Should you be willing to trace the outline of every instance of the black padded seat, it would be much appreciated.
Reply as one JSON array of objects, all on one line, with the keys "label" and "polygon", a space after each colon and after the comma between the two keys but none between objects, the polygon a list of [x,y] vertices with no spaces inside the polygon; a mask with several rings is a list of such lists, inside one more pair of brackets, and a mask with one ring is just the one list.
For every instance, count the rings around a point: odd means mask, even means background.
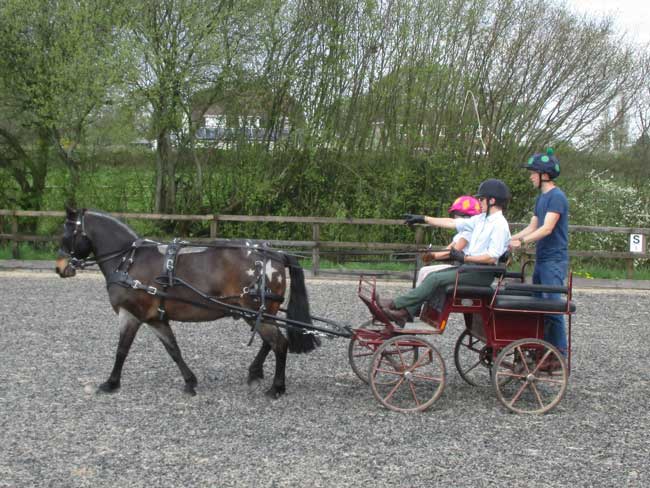
[{"label": "black padded seat", "polygon": [[[567,298],[555,299],[549,299],[530,296],[504,295],[500,293],[497,297],[494,304],[494,308],[502,309],[521,310],[531,310],[547,312],[566,312],[567,308]],[[574,303],[570,301],[569,310],[572,313],[576,311],[576,307]]]},{"label": "black padded seat", "polygon": [[[459,285],[457,291],[457,296],[466,297],[475,297],[490,296],[494,295],[495,288],[491,286],[481,286],[463,285]],[[447,285],[445,292],[449,295],[453,295],[454,291],[454,285]]]},{"label": "black padded seat", "polygon": [[[483,286],[459,285],[457,292],[457,296],[462,297],[489,297],[493,296],[497,286]],[[506,288],[501,288],[498,295],[512,295],[531,296],[532,292],[525,290],[514,290],[516,289],[509,290]],[[448,285],[445,289],[446,295],[453,295],[454,289],[454,285]]]}]

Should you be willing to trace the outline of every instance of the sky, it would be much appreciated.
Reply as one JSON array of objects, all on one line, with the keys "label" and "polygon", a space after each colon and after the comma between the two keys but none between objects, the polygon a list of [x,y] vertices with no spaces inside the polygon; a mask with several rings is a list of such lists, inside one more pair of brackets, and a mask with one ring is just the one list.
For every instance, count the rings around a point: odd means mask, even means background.
[{"label": "sky", "polygon": [[615,19],[615,23],[619,29],[627,31],[630,40],[642,44],[650,43],[650,0],[565,0],[569,8],[579,13],[586,13],[601,17],[609,14]]}]

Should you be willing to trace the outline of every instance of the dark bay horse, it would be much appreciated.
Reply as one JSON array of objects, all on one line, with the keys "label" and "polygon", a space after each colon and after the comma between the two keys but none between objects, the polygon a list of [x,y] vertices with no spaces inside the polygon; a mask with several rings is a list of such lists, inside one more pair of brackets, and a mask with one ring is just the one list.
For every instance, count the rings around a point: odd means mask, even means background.
[{"label": "dark bay horse", "polygon": [[[141,324],[145,323],[151,327],[179,368],[185,381],[185,392],[194,395],[197,379],[185,362],[168,321],[192,322],[211,321],[227,316],[242,316],[225,307],[215,305],[215,300],[251,311],[265,309],[264,320],[259,320],[254,313],[242,315],[259,334],[263,341],[260,349],[249,368],[248,384],[263,379],[263,363],[272,349],[276,359],[274,383],[265,393],[274,399],[285,393],[285,367],[288,352],[309,352],[320,345],[320,339],[314,335],[295,328],[288,328],[285,336],[270,317],[278,313],[285,294],[286,284],[285,266],[289,268],[290,282],[290,296],[286,314],[287,319],[312,324],[303,273],[295,257],[244,241],[200,247],[193,245],[176,247],[176,242],[165,245],[142,239],[124,223],[109,215],[95,211],[66,209],[66,219],[55,271],[63,278],[74,276],[76,267],[81,267],[92,256],[106,279],[110,302],[119,319],[120,333],[114,367],[107,381],[101,384],[98,391],[111,392],[119,390],[122,367]],[[169,260],[175,285],[169,287],[170,269]],[[169,254],[169,246],[174,246],[175,253]],[[189,286],[178,286],[186,282]]]}]

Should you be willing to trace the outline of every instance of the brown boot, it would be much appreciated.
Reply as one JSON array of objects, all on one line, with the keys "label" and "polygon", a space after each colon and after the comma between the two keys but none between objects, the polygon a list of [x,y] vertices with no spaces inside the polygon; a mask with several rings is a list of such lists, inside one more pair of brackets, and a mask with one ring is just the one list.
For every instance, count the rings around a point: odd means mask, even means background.
[{"label": "brown boot", "polygon": [[378,297],[377,298],[377,304],[380,308],[385,309],[395,309],[394,303],[393,300],[389,299],[382,299]]},{"label": "brown boot", "polygon": [[396,323],[399,327],[404,327],[406,322],[409,318],[409,312],[405,309],[398,309],[386,308],[382,307],[382,310],[390,320]]}]

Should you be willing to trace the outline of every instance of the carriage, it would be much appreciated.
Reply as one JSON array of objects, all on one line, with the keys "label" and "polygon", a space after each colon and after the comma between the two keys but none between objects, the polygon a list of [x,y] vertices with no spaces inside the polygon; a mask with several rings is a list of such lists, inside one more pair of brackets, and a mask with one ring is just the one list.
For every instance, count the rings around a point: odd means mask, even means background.
[{"label": "carriage", "polygon": [[[493,387],[500,402],[512,412],[539,414],[548,412],[560,402],[567,388],[571,357],[571,318],[576,306],[572,301],[572,275],[567,286],[548,286],[525,283],[525,262],[519,272],[508,272],[505,266],[462,265],[458,268],[455,283],[446,287],[442,297],[423,306],[417,326],[400,327],[392,322],[379,306],[375,278],[360,277],[358,295],[371,312],[372,319],[353,331],[348,348],[348,356],[352,369],[362,381],[369,384],[376,399],[387,408],[399,412],[421,411],[427,409],[442,395],[446,382],[446,368],[444,359],[428,338],[444,333],[451,314],[462,314],[465,326],[454,346],[454,362],[459,374],[468,384],[479,387]],[[555,347],[544,340],[544,317],[547,313],[568,315],[568,349],[566,357]],[[485,287],[460,285],[459,279],[463,273],[469,271],[490,273],[495,275],[495,284]],[[542,293],[560,294],[560,299],[541,298]]]},{"label": "carriage", "polygon": [[[119,389],[122,367],[140,325],[145,323],[151,327],[181,371],[187,394],[195,394],[197,378],[184,361],[170,325],[170,321],[195,322],[216,320],[227,316],[244,319],[262,339],[261,347],[249,368],[248,383],[263,379],[263,363],[271,350],[276,356],[274,382],[266,394],[275,399],[285,393],[285,368],[288,352],[309,352],[320,345],[320,336],[349,338],[348,355],[352,369],[362,381],[369,384],[376,399],[387,408],[400,412],[421,411],[431,406],[442,394],[446,380],[445,361],[428,338],[444,332],[451,313],[463,314],[465,326],[455,345],[454,361],[461,377],[472,386],[493,386],[501,403],[511,411],[522,413],[545,413],[557,405],[566,391],[570,369],[571,319],[576,307],[571,300],[572,277],[566,287],[525,284],[525,263],[519,273],[507,272],[505,265],[491,266],[464,265],[457,268],[456,282],[424,306],[420,314],[420,326],[402,328],[393,323],[377,304],[376,279],[361,276],[357,293],[372,315],[370,320],[356,328],[310,314],[302,270],[294,256],[246,241],[205,244],[194,244],[175,240],[167,244],[139,238],[127,225],[102,212],[68,209],[56,271],[63,278],[74,276],[76,270],[96,263],[105,276],[109,299],[120,320],[120,335],[115,362],[108,380],[99,386],[99,391],[110,393]],[[564,314],[568,316],[569,345],[566,358],[553,346],[544,340],[544,314]],[[459,277],[468,270],[494,274],[495,285],[486,287],[459,285]],[[289,267],[291,287],[287,308],[282,308],[287,287],[285,269]],[[561,299],[540,299],[542,293],[561,294]]]}]

